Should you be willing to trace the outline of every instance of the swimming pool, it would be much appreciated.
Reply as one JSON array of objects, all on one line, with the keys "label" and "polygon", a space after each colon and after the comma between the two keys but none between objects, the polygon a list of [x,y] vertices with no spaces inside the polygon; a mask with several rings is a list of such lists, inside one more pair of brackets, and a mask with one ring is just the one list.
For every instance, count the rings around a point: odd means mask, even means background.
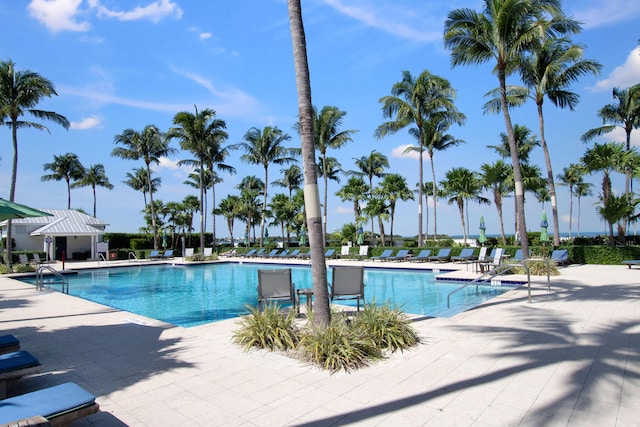
[{"label": "swimming pool", "polygon": [[[246,305],[256,306],[257,300],[257,270],[261,268],[291,268],[293,281],[296,288],[312,287],[311,271],[310,267],[223,263],[181,266],[177,265],[163,265],[113,268],[79,271],[77,275],[69,275],[69,294],[115,308],[183,327],[190,327],[240,316],[247,313]],[[506,291],[507,287],[483,286],[478,297],[475,292],[475,286],[470,286],[452,296],[451,308],[447,308],[447,294],[461,286],[460,282],[436,282],[434,273],[428,271],[408,270],[389,270],[374,268],[365,270],[365,301],[382,304],[388,301],[401,307],[403,311],[414,314],[439,317],[448,317],[473,307]],[[344,301],[340,303],[355,305],[355,301]],[[51,285],[52,290],[60,289],[58,285]],[[32,284],[36,282],[32,279],[24,279]],[[329,268],[329,281],[332,275]]]}]

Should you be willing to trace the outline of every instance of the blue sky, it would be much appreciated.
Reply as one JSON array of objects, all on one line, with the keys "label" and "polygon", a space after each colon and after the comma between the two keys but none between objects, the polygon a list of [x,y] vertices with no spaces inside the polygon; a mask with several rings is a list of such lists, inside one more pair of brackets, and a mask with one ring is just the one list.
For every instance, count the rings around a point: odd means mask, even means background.
[{"label": "blue sky", "polygon": [[[19,131],[19,159],[16,201],[41,208],[67,208],[65,182],[40,182],[44,164],[52,161],[54,155],[76,153],[85,166],[102,162],[115,190],[98,189],[98,217],[110,223],[109,231],[133,232],[144,225],[140,212],[143,207],[143,195],[122,184],[126,173],[142,164],[110,157],[114,136],[129,128],[140,130],[149,123],[167,131],[177,111],[211,108],[226,121],[230,144],[239,142],[250,127],[277,126],[292,135],[291,146],[299,146],[299,139],[292,127],[296,121],[297,99],[286,0],[262,0],[199,2],[179,0],[34,0],[0,2],[0,20],[3,24],[0,59],[14,61],[18,69],[36,71],[54,82],[59,96],[44,101],[39,107],[63,114],[73,123],[69,131],[47,122],[52,134],[30,130]],[[452,134],[466,143],[435,155],[436,179],[441,180],[447,170],[460,165],[478,171],[480,164],[497,160],[497,154],[485,146],[499,144],[499,134],[504,131],[503,117],[482,115],[483,94],[498,85],[490,66],[452,68],[442,40],[443,21],[451,9],[465,7],[480,10],[480,0],[425,1],[409,0],[304,0],[303,6],[314,106],[334,105],[347,112],[343,128],[359,130],[351,144],[329,154],[338,158],[344,169],[354,169],[353,160],[376,149],[389,157],[390,171],[403,174],[412,188],[418,180],[418,160],[402,154],[404,146],[413,142],[405,131],[379,141],[372,134],[383,120],[379,101],[401,77],[403,69],[416,75],[426,69],[449,80],[458,93],[457,106],[468,117],[465,126],[450,129]],[[582,96],[575,112],[556,109],[549,103],[545,107],[547,131],[555,176],[571,163],[577,162],[589,146],[580,141],[580,134],[601,124],[595,113],[611,100],[612,87],[627,87],[640,81],[640,52],[638,48],[640,3],[634,0],[587,0],[565,2],[565,13],[583,22],[583,31],[573,39],[587,46],[585,56],[603,64],[602,75],[584,78],[572,88]],[[196,191],[182,183],[190,171],[175,164],[191,155],[182,151],[154,168],[163,183],[156,197],[166,202],[180,200]],[[261,167],[241,163],[236,151],[228,161],[237,168],[237,175],[223,175],[224,182],[216,187],[218,201],[235,190],[235,185],[246,175],[264,176]],[[8,198],[12,152],[9,127],[0,128],[0,197]],[[329,183],[329,232],[353,220],[351,205],[333,196],[340,184]],[[417,234],[417,202],[400,203],[394,231],[407,236]],[[463,234],[456,206],[438,202],[438,233]],[[499,233],[495,206],[470,205],[471,234],[477,233],[477,218],[484,214],[488,233]],[[582,199],[581,231],[602,231],[605,227],[594,211],[595,198]],[[533,104],[511,112],[513,122],[529,126],[537,134],[538,124]],[[72,207],[92,212],[91,188],[72,189]],[[542,208],[532,195],[527,197],[527,228],[537,231]],[[569,200],[567,188],[558,187],[561,232],[568,232]],[[507,198],[504,217],[507,233],[513,233],[513,201]],[[536,150],[530,160],[545,170],[541,148]],[[622,133],[614,133],[598,141],[623,141]],[[218,235],[228,235],[224,220],[217,219]],[[623,179],[614,177],[615,191],[623,191]],[[269,176],[275,179],[281,167],[271,167]],[[241,235],[242,224],[236,224],[235,236]],[[600,183],[600,176],[589,177],[590,182]],[[270,195],[283,190],[272,186]],[[573,234],[577,229],[575,208]],[[640,143],[637,130],[634,143]]]}]

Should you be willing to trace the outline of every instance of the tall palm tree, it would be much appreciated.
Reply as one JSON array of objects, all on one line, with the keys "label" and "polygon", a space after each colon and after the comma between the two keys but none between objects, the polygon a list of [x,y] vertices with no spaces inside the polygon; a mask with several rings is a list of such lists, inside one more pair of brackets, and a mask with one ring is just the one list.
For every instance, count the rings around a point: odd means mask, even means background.
[{"label": "tall palm tree", "polygon": [[[612,131],[617,127],[623,128],[626,136],[625,147],[628,152],[631,148],[631,135],[632,131],[640,126],[640,83],[625,89],[613,88],[613,98],[618,102],[605,105],[599,110],[598,115],[603,121],[603,126],[592,129],[583,134],[581,138],[584,142],[588,142],[599,136],[604,135]],[[626,170],[625,193],[628,194],[631,190],[631,169]]]},{"label": "tall palm tree", "polygon": [[510,191],[507,186],[507,182],[511,174],[512,176],[511,167],[501,160],[499,160],[492,164],[485,163],[480,166],[481,172],[480,178],[482,186],[493,194],[493,201],[497,210],[499,219],[502,242],[503,246],[507,244],[504,228],[503,211],[503,199]]},{"label": "tall palm tree", "polygon": [[99,186],[111,190],[115,187],[110,183],[105,171],[104,165],[100,164],[94,164],[85,169],[83,176],[72,185],[73,188],[78,187],[90,186],[92,188],[93,198],[93,216],[97,218],[96,209],[96,187]]},{"label": "tall palm tree", "polygon": [[349,201],[353,202],[354,220],[357,225],[359,221],[361,212],[360,202],[366,199],[366,198],[369,193],[369,187],[361,176],[351,176],[346,183],[336,194],[343,201]]},{"label": "tall palm tree", "polygon": [[584,47],[572,43],[566,38],[557,39],[551,38],[543,41],[522,63],[520,69],[521,79],[530,91],[537,108],[541,144],[545,159],[548,186],[552,208],[553,228],[553,246],[558,246],[560,242],[556,192],[550,154],[545,134],[545,127],[543,111],[543,104],[546,96],[557,107],[563,108],[568,107],[572,112],[578,103],[579,95],[569,90],[569,86],[574,83],[582,76],[589,74],[597,75],[602,67],[598,61],[583,59]]},{"label": "tall palm tree", "polygon": [[[53,83],[39,74],[29,70],[15,71],[15,64],[10,60],[8,61],[0,61],[0,123],[11,127],[13,150],[13,156],[9,200],[14,203],[16,190],[18,163],[18,143],[17,132],[19,128],[31,128],[50,132],[47,127],[39,123],[28,121],[22,119],[27,113],[38,119],[48,120],[60,125],[67,130],[70,124],[67,118],[55,112],[37,109],[37,105],[45,98],[57,96]],[[12,229],[11,220],[8,220],[6,241],[7,263],[11,266],[12,254]]]},{"label": "tall palm tree", "polygon": [[[240,157],[243,162],[260,165],[264,168],[263,213],[266,212],[267,203],[268,169],[270,164],[276,164],[280,165],[290,163],[295,161],[291,149],[287,148],[282,144],[286,141],[290,141],[291,137],[276,127],[267,126],[261,130],[257,128],[252,128],[244,135],[243,140],[238,146],[246,152]],[[260,248],[263,244],[265,225],[265,218],[262,215],[261,225]]]},{"label": "tall palm tree", "polygon": [[448,204],[456,203],[458,207],[463,230],[464,242],[465,246],[467,243],[467,227],[465,221],[465,201],[474,201],[485,204],[490,204],[490,201],[480,195],[482,188],[481,182],[475,173],[468,169],[463,167],[455,167],[446,172],[445,178],[441,183],[444,193],[449,197]]},{"label": "tall palm tree", "polygon": [[155,205],[153,199],[154,189],[152,183],[151,172],[151,163],[158,164],[161,158],[171,154],[176,150],[169,146],[169,142],[156,125],[148,125],[140,132],[129,128],[114,137],[114,142],[123,146],[112,149],[111,156],[131,160],[143,160],[146,168],[147,179],[147,183],[149,187],[149,202],[154,249],[158,249],[158,235],[157,216],[155,210]]},{"label": "tall palm tree", "polygon": [[[256,214],[262,212],[262,208],[258,201],[259,196],[262,195],[265,187],[263,181],[255,176],[245,176],[236,187],[240,192],[239,216],[242,216],[246,222],[247,226],[246,231],[247,235],[250,235],[251,230],[254,229],[253,225],[253,220]],[[255,241],[255,230],[252,237]]]},{"label": "tall palm tree", "polygon": [[625,162],[625,151],[622,145],[610,142],[612,143],[595,144],[592,148],[587,149],[581,160],[585,168],[588,173],[602,172],[603,176],[601,187],[601,198],[604,204],[612,196],[611,173],[615,171],[623,171]]},{"label": "tall palm tree", "polygon": [[220,204],[217,209],[218,213],[224,217],[226,221],[230,237],[231,245],[232,249],[234,246],[234,239],[233,235],[234,223],[235,220],[238,215],[239,211],[240,198],[235,195],[229,195],[222,200],[221,200]]},{"label": "tall palm tree", "polygon": [[[348,173],[366,177],[368,178],[369,186],[369,194],[373,196],[373,178],[376,177],[380,178],[385,175],[384,170],[389,167],[388,157],[373,149],[368,156],[362,156],[359,158],[354,158],[356,167],[360,170],[356,171],[351,171]],[[374,225],[373,218],[372,216],[371,221],[372,242],[373,242],[374,230]]]},{"label": "tall palm tree", "polygon": [[580,229],[581,207],[581,198],[584,197],[593,195],[591,188],[593,184],[586,182],[580,182],[575,185],[574,192],[575,197],[576,195],[578,205],[577,226],[577,236],[580,237]]},{"label": "tall palm tree", "polygon": [[[386,244],[385,239],[384,222],[389,218],[389,206],[386,199],[381,195],[378,188],[375,188],[372,195],[367,202],[367,206],[363,210],[366,216],[377,220],[380,232],[380,237],[383,248]],[[372,242],[374,236],[372,233]]]},{"label": "tall palm tree", "polygon": [[583,182],[583,178],[585,171],[583,165],[572,164],[568,167],[563,168],[563,173],[557,176],[560,185],[567,186],[569,190],[570,199],[569,222],[569,238],[573,237],[572,236],[573,202],[573,195],[575,194],[574,190],[575,186]]},{"label": "tall palm tree", "polygon": [[287,0],[292,42],[298,99],[300,131],[303,165],[305,180],[305,207],[311,256],[313,286],[316,303],[314,309],[314,325],[319,326],[327,326],[331,319],[328,294],[326,264],[324,256],[324,248],[319,196],[317,189],[317,166],[315,160],[313,108],[305,37],[300,0]]},{"label": "tall palm tree", "polygon": [[410,200],[414,200],[413,192],[410,189],[405,178],[399,174],[393,173],[389,174],[386,174],[380,184],[378,190],[378,194],[388,201],[388,204],[390,216],[390,232],[392,245],[393,245],[394,233],[394,219],[397,201],[400,200],[405,201]]},{"label": "tall palm tree", "polygon": [[167,139],[177,139],[182,149],[190,152],[195,156],[195,160],[184,160],[178,163],[192,165],[196,164],[199,175],[200,207],[200,250],[203,254],[205,244],[204,240],[205,228],[205,182],[204,178],[206,162],[209,152],[209,147],[219,144],[221,140],[225,140],[228,136],[227,132],[225,131],[226,125],[225,121],[217,118],[214,110],[206,108],[200,111],[195,106],[195,113],[185,111],[179,112],[175,115],[173,121],[174,127],[171,128],[166,135]]},{"label": "tall palm tree", "polygon": [[403,79],[392,86],[391,95],[381,98],[383,117],[391,120],[379,125],[373,135],[379,139],[410,126],[415,126],[417,130],[417,138],[419,145],[418,228],[418,246],[423,245],[422,215],[423,152],[426,144],[424,133],[427,128],[426,123],[430,120],[434,123],[441,123],[439,129],[444,133],[448,127],[459,119],[458,112],[454,104],[455,92],[451,87],[449,81],[425,70],[417,77],[412,76],[409,71],[403,71]]},{"label": "tall palm tree", "polygon": [[338,160],[334,157],[325,157],[320,159],[317,167],[318,171],[318,175],[328,180],[334,181],[339,184],[341,180],[341,175],[344,171],[342,170],[342,166]]},{"label": "tall palm tree", "polygon": [[187,215],[187,221],[186,225],[188,229],[189,234],[188,239],[188,244],[191,248],[193,231],[194,229],[193,224],[193,220],[195,213],[199,210],[200,206],[200,202],[198,197],[194,195],[188,195],[184,197],[181,203],[183,208]]},{"label": "tall palm tree", "polygon": [[[315,149],[320,153],[318,160],[319,174],[323,179],[324,183],[323,196],[323,204],[324,208],[323,219],[323,244],[326,244],[326,231],[328,206],[328,182],[330,175],[328,168],[329,164],[327,154],[328,149],[339,149],[348,143],[352,141],[352,136],[359,131],[353,129],[347,130],[341,130],[346,112],[341,110],[335,106],[325,106],[319,111],[313,106],[313,137],[315,145]],[[294,126],[296,130],[300,131],[299,123]]]},{"label": "tall palm tree", "polygon": [[[127,179],[122,182],[136,191],[142,191],[144,200],[144,206],[146,210],[147,204],[146,194],[150,187],[147,180],[147,176],[146,169],[142,167],[132,169],[133,173],[127,171],[126,175]],[[158,190],[161,184],[161,177],[156,177],[151,179],[151,187],[154,193]]]},{"label": "tall palm tree", "polygon": [[[524,54],[533,50],[541,36],[554,37],[579,31],[579,26],[576,21],[566,18],[561,8],[561,0],[483,0],[484,6],[480,13],[467,8],[450,11],[445,22],[444,36],[445,46],[451,50],[451,61],[453,66],[479,64],[494,60],[495,64],[494,70],[499,82],[501,106],[509,142],[511,159],[515,181],[515,193],[518,231],[521,236],[526,236],[526,225],[524,207],[524,192],[518,154],[508,104],[506,78],[516,70]],[[524,259],[528,258],[528,240],[523,238],[521,247]]]},{"label": "tall palm tree", "polygon": [[280,170],[283,174],[282,178],[274,181],[271,183],[280,187],[287,188],[289,192],[289,199],[291,199],[293,194],[294,190],[299,188],[303,182],[303,178],[302,173],[300,167],[294,164],[288,168]]},{"label": "tall palm tree", "polygon": [[[636,207],[640,203],[640,199],[634,198],[630,198],[623,194],[619,195],[611,194],[608,199],[601,199],[597,211],[600,217],[607,221],[609,228],[609,245],[614,247],[615,243],[613,227],[616,223],[618,227],[618,234],[620,238],[624,237],[625,231],[625,226],[626,222],[636,217],[635,212]],[[622,244],[625,242],[619,242]]]},{"label": "tall palm tree", "polygon": [[67,209],[71,209],[71,201],[70,191],[72,187],[71,182],[81,180],[85,172],[85,168],[81,163],[77,155],[72,153],[67,153],[63,155],[54,155],[54,159],[53,162],[44,164],[43,167],[45,171],[51,171],[51,174],[46,174],[41,177],[41,181],[65,181],[67,186],[68,200],[68,205]]}]

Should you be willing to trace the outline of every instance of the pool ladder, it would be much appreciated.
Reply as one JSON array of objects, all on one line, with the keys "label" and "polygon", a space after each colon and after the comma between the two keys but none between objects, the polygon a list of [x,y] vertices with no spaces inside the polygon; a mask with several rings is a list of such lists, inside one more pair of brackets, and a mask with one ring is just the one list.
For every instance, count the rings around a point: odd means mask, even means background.
[{"label": "pool ladder", "polygon": [[531,282],[529,269],[525,262],[521,264],[502,264],[487,272],[475,279],[450,292],[447,296],[447,308],[450,308],[450,297],[457,292],[470,286],[475,285],[476,296],[479,296],[479,287],[487,283],[485,279],[500,276],[516,268],[524,268],[527,274],[528,290],[528,300],[531,304]]},{"label": "pool ladder", "polygon": [[69,291],[69,281],[64,275],[57,271],[53,267],[46,265],[41,265],[38,269],[36,273],[36,289],[42,291],[44,287],[44,274],[47,270],[57,281],[56,283],[60,283],[62,286],[62,292],[68,295]]}]

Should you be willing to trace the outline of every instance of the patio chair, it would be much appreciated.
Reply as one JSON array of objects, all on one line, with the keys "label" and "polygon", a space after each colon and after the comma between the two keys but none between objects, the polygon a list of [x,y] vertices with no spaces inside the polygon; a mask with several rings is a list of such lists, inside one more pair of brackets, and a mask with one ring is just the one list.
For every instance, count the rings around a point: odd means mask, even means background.
[{"label": "patio chair", "polygon": [[0,354],[10,353],[12,352],[16,352],[20,350],[20,343],[18,339],[14,335],[9,334],[0,336]]},{"label": "patio chair", "polygon": [[254,250],[253,254],[249,255],[250,254],[245,255],[245,257],[262,257],[265,253],[266,249],[264,248],[262,248],[257,251]]},{"label": "patio chair", "polygon": [[635,259],[633,260],[626,260],[622,261],[622,264],[627,265],[630,270],[632,266],[640,265],[640,260],[635,260]]},{"label": "patio chair", "polygon": [[299,249],[294,249],[293,251],[286,255],[286,258],[297,258],[301,252],[301,250]]},{"label": "patio chair", "polygon": [[297,257],[297,258],[302,259],[310,259],[311,252],[310,250],[308,251],[303,253],[301,252]]},{"label": "patio chair", "polygon": [[430,256],[428,259],[430,261],[444,262],[449,261],[450,258],[451,248],[441,248],[438,253],[438,254]]},{"label": "patio chair", "polygon": [[431,254],[431,250],[427,249],[423,249],[415,256],[411,256],[408,261],[415,262],[422,262],[427,261]]},{"label": "patio chair", "polygon": [[504,248],[496,248],[495,253],[493,250],[494,256],[492,259],[487,262],[480,264],[481,272],[486,272],[491,273],[492,270],[495,270],[502,265],[502,259],[504,255]]},{"label": "patio chair", "polygon": [[194,255],[194,248],[185,248],[185,252],[184,256],[187,258],[193,257]]},{"label": "patio chair", "polygon": [[285,258],[289,255],[290,251],[289,249],[285,249],[280,253],[275,256],[275,258]]},{"label": "patio chair", "polygon": [[341,246],[341,250],[340,257],[343,258],[350,258],[350,246],[346,245],[342,245],[344,246]]},{"label": "patio chair", "polygon": [[170,259],[174,258],[173,253],[175,252],[171,249],[169,249],[165,251],[162,256],[162,259]]},{"label": "patio chair", "polygon": [[372,256],[370,259],[375,262],[376,260],[385,261],[390,257],[392,256],[393,252],[393,250],[391,249],[386,249],[388,250],[384,250],[380,255],[376,256]]},{"label": "patio chair", "polygon": [[203,253],[203,257],[206,259],[212,257],[213,252],[213,248],[209,247],[205,247]]},{"label": "patio chair", "polygon": [[464,262],[473,259],[474,255],[474,248],[463,248],[460,253],[459,255],[451,257],[451,261],[454,262],[458,261],[459,262]]},{"label": "patio chair", "polygon": [[159,250],[152,250],[149,254],[148,258],[151,260],[155,259],[159,259],[162,258],[162,257],[159,252]]},{"label": "patio chair", "polygon": [[295,309],[296,305],[294,286],[291,280],[291,269],[278,269],[276,270],[258,270],[258,307],[260,310],[260,305],[266,302],[280,302],[291,303]]},{"label": "patio chair", "polygon": [[328,259],[334,258],[336,257],[335,250],[336,249],[329,249],[325,252],[324,257],[326,258],[330,258]]},{"label": "patio chair", "polygon": [[275,256],[281,251],[278,249],[273,249],[272,251],[267,254],[261,256],[265,257],[269,257],[270,258]]},{"label": "patio chair", "polygon": [[409,250],[403,249],[398,251],[398,253],[394,256],[387,257],[386,261],[406,261],[409,256]]},{"label": "patio chair", "polygon": [[32,256],[32,260],[31,262],[36,265],[40,265],[44,263],[44,262],[40,257],[38,253],[33,253]]},{"label": "patio chair", "polygon": [[18,253],[19,262],[20,264],[29,265],[30,263],[26,254],[22,253],[20,253],[19,255]]},{"label": "patio chair", "polygon": [[369,246],[367,245],[361,245],[359,248],[359,249],[358,257],[361,259],[367,258],[369,255]]},{"label": "patio chair", "polygon": [[11,381],[17,380],[27,375],[31,375],[40,371],[41,365],[39,361],[27,351],[17,351],[0,355],[0,399],[4,399],[6,395],[7,384]]},{"label": "patio chair", "polygon": [[360,300],[362,300],[364,305],[364,268],[361,266],[342,266],[333,268],[333,273],[331,289],[331,301],[336,300],[351,300],[355,299],[357,302],[357,310],[360,311]]},{"label": "patio chair", "polygon": [[75,420],[94,414],[99,410],[99,406],[95,401],[95,397],[75,383],[65,383],[60,385],[39,390],[0,401],[0,424],[20,425],[25,426],[35,424],[18,423],[18,421],[41,417],[47,420],[52,426],[65,426],[70,424]]},{"label": "patio chair", "polygon": [[247,252],[247,253],[240,255],[242,257],[252,257],[255,253],[256,255],[257,250],[256,249],[252,249]]},{"label": "patio chair", "polygon": [[550,262],[554,263],[557,265],[565,265],[569,263],[569,255],[568,250],[564,249],[558,249],[553,251],[550,258]]},{"label": "patio chair", "polygon": [[511,259],[512,262],[517,263],[522,263],[524,260],[522,254],[522,250],[520,249],[518,249],[515,253],[513,257]]}]

